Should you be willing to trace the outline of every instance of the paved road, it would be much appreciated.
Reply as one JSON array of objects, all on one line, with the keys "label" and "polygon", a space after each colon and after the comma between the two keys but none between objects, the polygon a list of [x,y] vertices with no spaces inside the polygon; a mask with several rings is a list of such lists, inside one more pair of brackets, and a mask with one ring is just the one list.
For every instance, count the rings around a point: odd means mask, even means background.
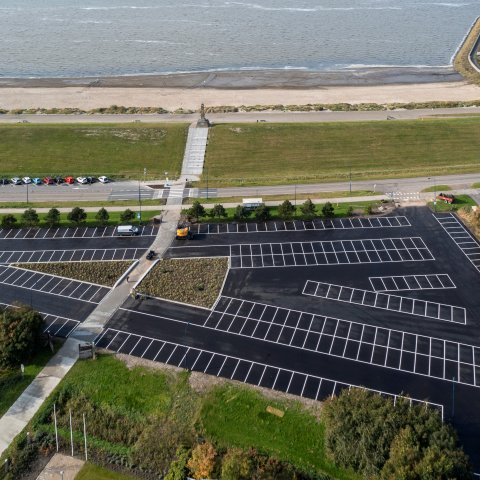
[{"label": "paved road", "polygon": [[[69,201],[85,202],[90,201],[138,200],[138,183],[131,181],[116,182],[105,185],[99,184],[81,186],[28,186],[28,197],[30,202]],[[359,181],[351,181],[352,190],[368,190],[385,193],[390,192],[419,192],[427,187],[431,187],[435,184],[446,184],[457,190],[469,190],[473,183],[480,182],[480,173],[476,174],[466,174],[431,177],[421,177],[401,179],[390,179]],[[343,191],[348,191],[351,185],[348,181],[342,182],[271,186],[241,187],[209,188],[209,197],[260,197],[268,195],[276,195],[289,194],[294,198],[295,194]],[[9,185],[0,187],[0,202],[25,202],[27,197],[27,186],[23,185],[18,186]],[[147,186],[141,186],[141,199],[163,198],[163,189],[154,189]],[[200,189],[196,194],[202,197],[206,197],[206,189]],[[162,185],[163,181],[147,183]]]},{"label": "paved road", "polygon": [[[465,108],[427,109],[389,111],[345,112],[333,112],[329,111],[315,112],[248,112],[207,114],[208,119],[214,123],[246,122],[250,123],[259,121],[276,122],[290,122],[294,123],[311,122],[363,121],[376,120],[403,120],[416,119],[436,115],[464,115],[468,113],[480,114],[480,107],[469,107]],[[0,123],[17,123],[25,121],[35,123],[122,123],[143,122],[147,123],[164,122],[185,122],[190,123],[198,119],[198,113],[185,115],[162,114],[126,115],[119,114],[115,115],[100,114],[90,115],[0,115]]]}]

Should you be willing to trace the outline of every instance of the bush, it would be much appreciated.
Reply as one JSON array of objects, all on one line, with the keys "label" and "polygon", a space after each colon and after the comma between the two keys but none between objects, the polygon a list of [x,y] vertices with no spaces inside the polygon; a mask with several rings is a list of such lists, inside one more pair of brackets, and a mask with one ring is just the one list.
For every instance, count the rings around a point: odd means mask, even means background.
[{"label": "bush", "polygon": [[311,200],[312,199],[308,199],[301,205],[300,209],[303,215],[308,218],[312,218],[315,216],[316,212],[316,207]]},{"label": "bush", "polygon": [[9,308],[5,309],[0,317],[0,365],[4,367],[16,366],[26,361],[39,349],[41,342],[43,319],[40,314],[27,307],[21,307],[19,308]]},{"label": "bush", "polygon": [[443,423],[437,411],[421,405],[411,406],[408,400],[397,400],[395,406],[392,400],[361,389],[344,390],[340,396],[325,402],[323,413],[326,426],[326,444],[327,450],[337,465],[353,469],[368,478],[380,476],[385,479],[395,479],[402,478],[407,480],[442,479],[454,478],[459,479],[470,478],[467,458],[462,450],[458,449],[456,437],[452,428]]},{"label": "bush", "polygon": [[87,217],[87,215],[83,208],[75,207],[67,214],[67,219],[77,225],[79,225],[85,221]]},{"label": "bush", "polygon": [[216,451],[213,445],[209,441],[196,446],[192,451],[192,455],[187,464],[187,465],[191,472],[193,478],[198,479],[210,478],[215,466]]},{"label": "bush", "polygon": [[190,453],[189,450],[184,447],[179,447],[177,450],[175,455],[176,457],[171,463],[167,474],[164,478],[164,480],[185,480],[187,477],[187,464]]},{"label": "bush", "polygon": [[44,220],[46,224],[49,228],[57,227],[60,223],[60,214],[59,210],[55,208],[51,208],[47,213],[44,219]]},{"label": "bush", "polygon": [[121,222],[129,222],[135,218],[135,213],[131,210],[128,208],[120,214],[120,218]]},{"label": "bush", "polygon": [[252,463],[248,454],[239,448],[233,448],[228,450],[222,460],[221,475],[222,480],[250,480],[252,475]]},{"label": "bush", "polygon": [[212,217],[224,218],[227,217],[227,213],[223,205],[219,204],[217,204],[211,209],[211,213]]},{"label": "bush", "polygon": [[234,213],[234,219],[238,221],[243,221],[247,219],[250,215],[251,212],[242,205],[237,205],[237,206]]},{"label": "bush", "polygon": [[354,210],[353,206],[349,206],[347,209],[346,214],[347,217],[349,217],[353,216],[354,212]]},{"label": "bush", "polygon": [[34,227],[38,226],[39,222],[39,217],[35,209],[31,208],[28,209],[23,212],[22,217],[22,222],[25,226],[30,227]]},{"label": "bush", "polygon": [[17,222],[17,221],[16,217],[12,214],[7,214],[2,217],[1,225],[2,229],[10,229],[14,227]]},{"label": "bush", "polygon": [[324,206],[322,208],[322,214],[324,218],[329,219],[333,218],[334,216],[334,209],[333,205],[329,202],[326,202]]},{"label": "bush", "polygon": [[109,219],[109,215],[107,210],[106,209],[102,207],[97,213],[95,217],[95,218],[101,226],[105,226],[107,223]]},{"label": "bush", "polygon": [[373,213],[373,208],[372,204],[368,204],[365,208],[365,215],[372,215]]},{"label": "bush", "polygon": [[267,221],[270,219],[271,215],[270,210],[265,204],[259,206],[254,210],[254,214],[257,221]]},{"label": "bush", "polygon": [[295,212],[295,208],[292,203],[288,200],[285,200],[278,208],[278,212],[279,216],[285,220],[291,219],[293,216]]},{"label": "bush", "polygon": [[206,215],[206,212],[204,207],[200,203],[198,200],[195,200],[192,205],[189,209],[188,208],[186,214],[190,217],[196,218],[197,220]]}]

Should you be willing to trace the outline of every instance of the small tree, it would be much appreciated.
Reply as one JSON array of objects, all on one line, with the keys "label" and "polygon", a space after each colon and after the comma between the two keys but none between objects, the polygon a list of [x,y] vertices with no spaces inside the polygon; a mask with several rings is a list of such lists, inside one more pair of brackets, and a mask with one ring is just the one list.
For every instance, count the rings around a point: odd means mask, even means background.
[{"label": "small tree", "polygon": [[326,202],[324,206],[322,208],[322,214],[324,218],[329,219],[333,218],[334,216],[334,209],[333,205],[329,202]]},{"label": "small tree", "polygon": [[211,210],[212,213],[214,217],[223,218],[227,217],[227,213],[223,205],[220,204],[216,204]]},{"label": "small tree", "polygon": [[214,468],[215,464],[216,451],[212,444],[208,442],[206,442],[196,446],[192,451],[192,455],[187,464],[194,479],[201,479],[210,478]]},{"label": "small tree", "polygon": [[295,212],[295,208],[293,204],[288,200],[285,200],[278,208],[278,212],[281,218],[287,220],[292,218]]},{"label": "small tree", "polygon": [[44,219],[45,222],[47,226],[51,228],[55,227],[59,227],[58,226],[60,222],[60,214],[59,210],[55,208],[51,208],[46,215]]},{"label": "small tree", "polygon": [[68,213],[67,218],[70,222],[72,222],[77,225],[79,225],[84,222],[85,222],[87,215],[83,208],[75,207]]},{"label": "small tree", "polygon": [[312,199],[307,199],[301,206],[300,208],[301,212],[304,216],[308,218],[312,218],[315,216],[316,212],[316,207],[311,200]]},{"label": "small tree", "polygon": [[372,215],[373,213],[373,206],[372,204],[368,204],[365,208],[365,214],[368,215]]},{"label": "small tree", "polygon": [[250,210],[248,210],[242,205],[237,205],[237,206],[234,213],[234,218],[239,221],[243,221],[247,219],[248,218],[250,214]]},{"label": "small tree", "polygon": [[189,456],[189,450],[182,446],[177,448],[175,455],[175,459],[171,463],[169,467],[168,473],[165,475],[164,480],[185,480],[187,475],[187,463]]},{"label": "small tree", "polygon": [[102,207],[97,213],[95,217],[95,218],[101,226],[102,226],[106,225],[109,219],[109,215],[108,211],[104,208]]},{"label": "small tree", "polygon": [[194,218],[199,219],[202,217],[206,216],[206,211],[202,204],[197,200],[195,200],[192,205],[187,211],[187,215]]},{"label": "small tree", "polygon": [[257,221],[265,221],[269,220],[271,216],[270,209],[264,204],[263,204],[259,206],[254,210],[254,214]]},{"label": "small tree", "polygon": [[127,208],[125,211],[121,212],[120,217],[121,222],[129,222],[135,218],[135,212]]},{"label": "small tree", "polygon": [[350,206],[347,208],[346,215],[349,217],[353,216],[354,210],[353,206]]},{"label": "small tree", "polygon": [[41,338],[44,322],[42,316],[38,313],[31,309],[26,307],[6,309],[0,317],[0,365],[4,367],[9,367],[17,365],[26,361],[37,351],[41,344]]},{"label": "small tree", "polygon": [[23,212],[22,217],[22,222],[25,226],[30,227],[34,227],[38,226],[39,222],[39,217],[35,209],[31,208],[28,209]]},{"label": "small tree", "polygon": [[222,460],[221,475],[222,480],[249,480],[252,476],[252,465],[251,460],[248,454],[239,448],[233,448],[228,450]]},{"label": "small tree", "polygon": [[10,229],[14,227],[17,222],[17,221],[16,217],[12,214],[7,214],[2,217],[1,226],[4,229]]}]

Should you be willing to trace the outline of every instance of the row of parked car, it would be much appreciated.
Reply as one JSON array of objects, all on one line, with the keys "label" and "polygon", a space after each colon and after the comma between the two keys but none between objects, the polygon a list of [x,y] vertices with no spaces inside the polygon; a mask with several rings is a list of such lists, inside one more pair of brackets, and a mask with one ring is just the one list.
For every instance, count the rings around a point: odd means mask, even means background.
[{"label": "row of parked car", "polygon": [[106,176],[101,176],[97,178],[89,176],[85,177],[77,177],[69,176],[63,177],[59,176],[53,177],[47,176],[42,179],[38,177],[32,178],[26,176],[22,178],[16,177],[10,179],[6,178],[0,178],[0,185],[4,185],[11,184],[15,185],[30,184],[40,185],[45,184],[45,185],[64,184],[72,184],[76,183],[81,184],[91,184],[97,181],[101,183],[109,183],[111,180]]}]

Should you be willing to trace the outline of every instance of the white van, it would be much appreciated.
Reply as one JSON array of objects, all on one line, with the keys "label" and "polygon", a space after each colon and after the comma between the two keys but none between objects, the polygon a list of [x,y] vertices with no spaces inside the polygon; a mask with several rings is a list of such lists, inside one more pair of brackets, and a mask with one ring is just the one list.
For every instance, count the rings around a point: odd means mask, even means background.
[{"label": "white van", "polygon": [[118,226],[117,229],[117,234],[121,236],[131,236],[136,235],[139,233],[139,229],[137,227],[130,225],[124,225],[122,226]]}]

